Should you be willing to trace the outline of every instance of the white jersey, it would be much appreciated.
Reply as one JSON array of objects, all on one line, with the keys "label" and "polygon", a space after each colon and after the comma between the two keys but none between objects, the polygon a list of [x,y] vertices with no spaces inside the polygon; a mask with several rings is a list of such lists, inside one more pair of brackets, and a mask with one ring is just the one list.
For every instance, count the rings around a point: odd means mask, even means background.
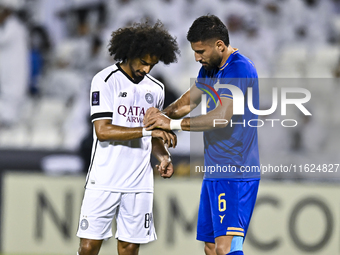
[{"label": "white jersey", "polygon": [[[92,122],[102,119],[112,119],[112,124],[125,127],[142,127],[144,116],[148,108],[155,107],[162,110],[164,99],[164,85],[149,75],[147,75],[138,83],[134,82],[121,68],[118,63],[104,69],[94,76],[91,86],[91,116]],[[94,140],[92,150],[92,155],[86,182],[86,188],[90,189],[103,190],[117,192],[153,192],[153,172],[150,161],[152,145],[151,142],[151,136],[127,141],[108,141],[100,142],[97,137],[95,131],[93,132]]]}]

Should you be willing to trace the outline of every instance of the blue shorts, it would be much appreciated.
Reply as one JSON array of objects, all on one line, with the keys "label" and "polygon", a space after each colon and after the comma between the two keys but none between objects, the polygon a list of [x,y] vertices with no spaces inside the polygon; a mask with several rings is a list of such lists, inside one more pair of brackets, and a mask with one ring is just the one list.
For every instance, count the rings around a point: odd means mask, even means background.
[{"label": "blue shorts", "polygon": [[197,233],[197,240],[206,242],[215,243],[215,237],[226,235],[240,236],[245,237],[248,228],[255,204],[259,185],[259,180],[246,181],[216,180],[210,180],[204,179],[202,185],[198,216]]}]

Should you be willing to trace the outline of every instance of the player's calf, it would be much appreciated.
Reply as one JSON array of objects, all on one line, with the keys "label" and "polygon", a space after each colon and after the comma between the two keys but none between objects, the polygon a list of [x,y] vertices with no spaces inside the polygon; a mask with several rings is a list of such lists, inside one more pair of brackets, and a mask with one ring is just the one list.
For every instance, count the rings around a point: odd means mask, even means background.
[{"label": "player's calf", "polygon": [[206,255],[216,255],[215,247],[215,243],[213,243],[205,242],[205,244],[204,251]]}]

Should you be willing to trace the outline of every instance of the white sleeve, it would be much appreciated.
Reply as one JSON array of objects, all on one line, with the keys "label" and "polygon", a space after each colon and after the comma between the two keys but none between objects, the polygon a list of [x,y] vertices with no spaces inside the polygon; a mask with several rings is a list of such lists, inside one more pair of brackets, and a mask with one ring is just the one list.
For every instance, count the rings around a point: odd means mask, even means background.
[{"label": "white sleeve", "polygon": [[112,100],[113,96],[111,95],[112,93],[109,84],[106,83],[101,77],[96,75],[93,79],[91,85],[90,101],[91,113],[91,121],[94,122],[95,120],[104,119],[112,119],[113,115],[113,104]]},{"label": "white sleeve", "polygon": [[163,88],[159,94],[158,101],[156,107],[157,108],[161,111],[163,110],[164,103],[165,97],[165,88],[163,85]]}]

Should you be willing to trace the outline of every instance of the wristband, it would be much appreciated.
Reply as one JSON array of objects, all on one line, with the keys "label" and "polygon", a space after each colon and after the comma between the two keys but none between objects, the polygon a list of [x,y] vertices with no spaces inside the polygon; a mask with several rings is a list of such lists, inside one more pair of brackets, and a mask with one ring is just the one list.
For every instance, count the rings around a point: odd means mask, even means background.
[{"label": "wristband", "polygon": [[144,128],[142,130],[142,136],[144,137],[153,135],[152,134],[152,130],[148,131]]},{"label": "wristband", "polygon": [[173,130],[182,130],[181,123],[183,120],[184,119],[176,120],[171,119],[170,122],[170,129]]}]

